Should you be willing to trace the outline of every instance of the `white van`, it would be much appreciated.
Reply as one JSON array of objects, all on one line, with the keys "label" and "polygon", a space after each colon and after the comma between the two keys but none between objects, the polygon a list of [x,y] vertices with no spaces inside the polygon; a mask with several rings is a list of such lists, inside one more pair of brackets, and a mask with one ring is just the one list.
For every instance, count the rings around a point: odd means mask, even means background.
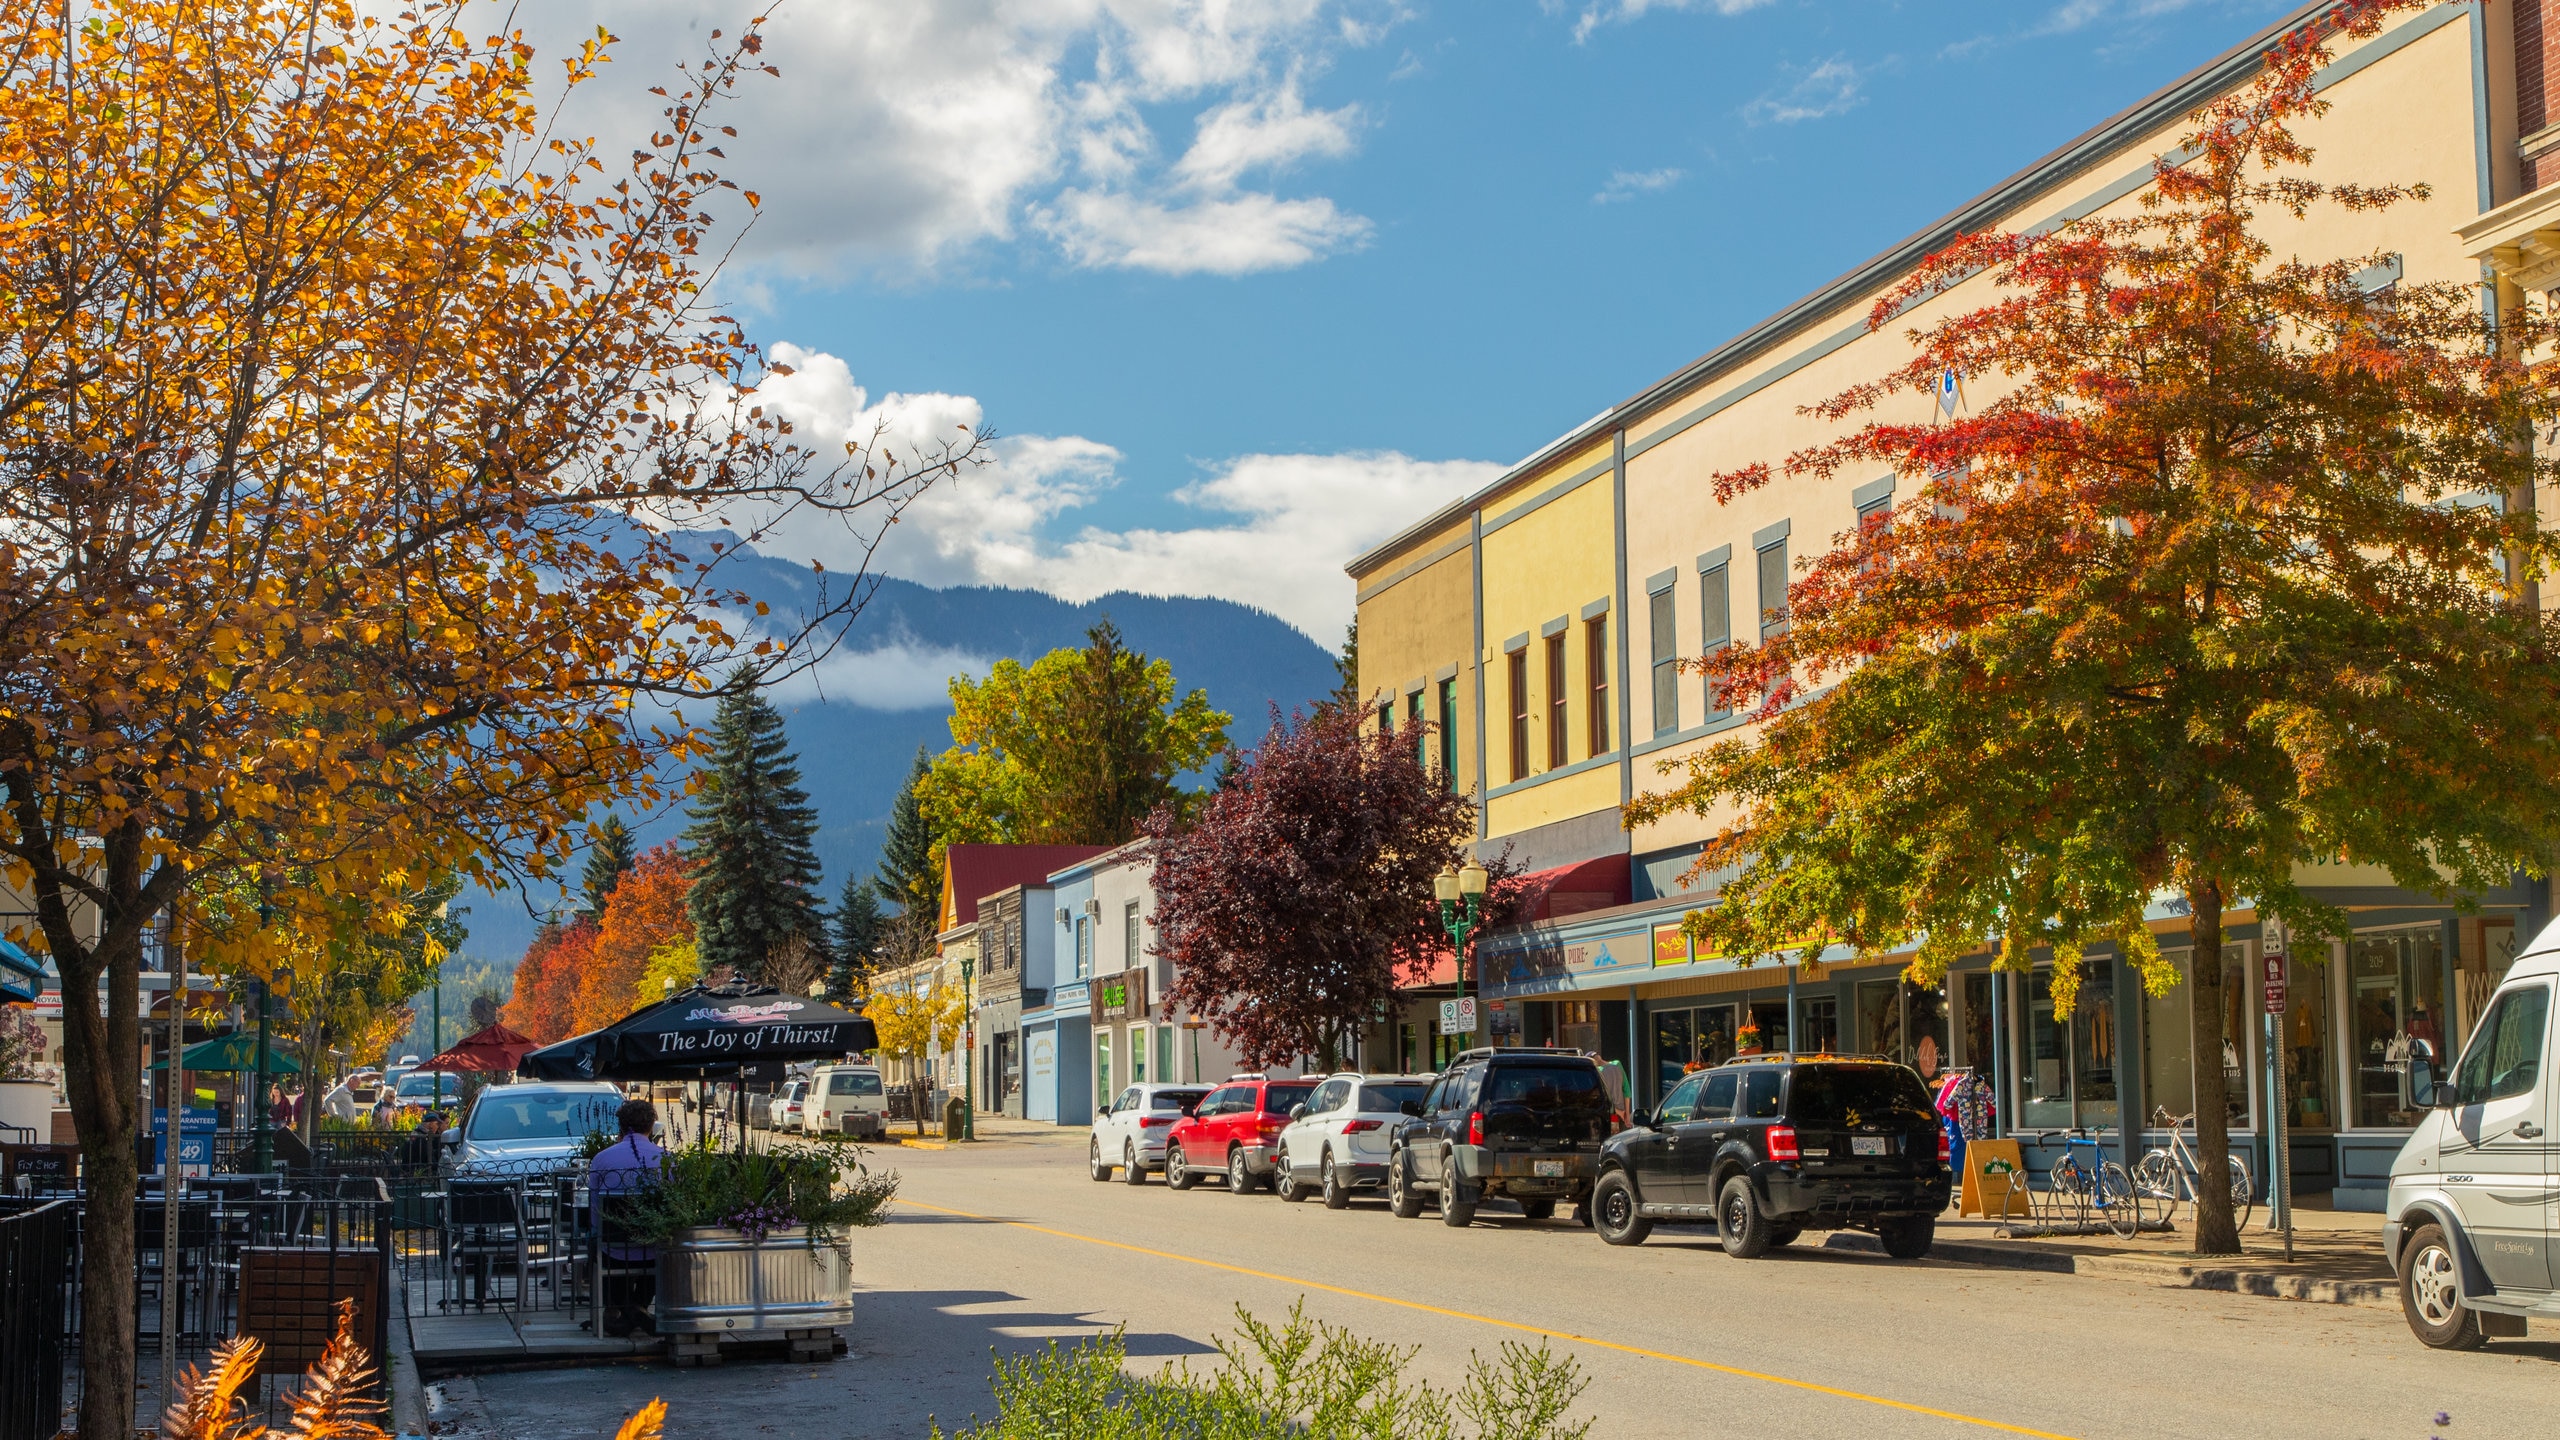
[{"label": "white van", "polygon": [[886,1134],[887,1096],[883,1078],[877,1066],[865,1063],[820,1064],[813,1072],[802,1102],[801,1125],[807,1134],[848,1134],[877,1139]]},{"label": "white van", "polygon": [[2411,1329],[2430,1347],[2473,1350],[2489,1338],[2523,1338],[2528,1316],[2560,1319],[2560,1230],[2549,1198],[2560,1191],[2560,1087],[2554,1084],[2553,1021],[2560,1013],[2560,922],[2532,941],[2493,994],[2458,1062],[2441,1071],[2423,1041],[2414,1043],[2408,1069],[2412,1104],[2429,1109],[2393,1163],[2382,1233]]}]

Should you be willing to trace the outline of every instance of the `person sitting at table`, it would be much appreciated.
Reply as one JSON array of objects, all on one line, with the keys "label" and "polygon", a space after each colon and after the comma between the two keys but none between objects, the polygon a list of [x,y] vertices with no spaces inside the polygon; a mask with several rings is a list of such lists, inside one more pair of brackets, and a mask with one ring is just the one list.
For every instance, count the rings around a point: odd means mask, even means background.
[{"label": "person sitting at table", "polygon": [[617,1113],[619,1138],[594,1157],[589,1166],[589,1184],[598,1242],[606,1258],[625,1266],[643,1266],[637,1270],[607,1272],[604,1278],[605,1334],[624,1337],[651,1325],[647,1311],[655,1297],[654,1248],[629,1244],[606,1244],[605,1200],[608,1195],[627,1195],[656,1185],[666,1152],[649,1138],[658,1121],[654,1106],[645,1099],[626,1100]]},{"label": "person sitting at table", "polygon": [[405,1164],[420,1172],[431,1172],[439,1168],[443,1157],[443,1142],[448,1126],[448,1117],[442,1109],[430,1109],[421,1117],[418,1127],[403,1144],[403,1159]]}]

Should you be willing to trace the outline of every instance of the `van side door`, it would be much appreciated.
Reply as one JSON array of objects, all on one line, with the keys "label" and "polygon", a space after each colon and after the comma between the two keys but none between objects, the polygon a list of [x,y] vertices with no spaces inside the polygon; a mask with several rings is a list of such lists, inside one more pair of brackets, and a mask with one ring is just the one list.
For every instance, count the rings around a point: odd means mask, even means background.
[{"label": "van side door", "polygon": [[2495,997],[2454,1072],[2455,1105],[2442,1132],[2438,1161],[2446,1190],[2492,1284],[2501,1290],[2540,1291],[2550,1288],[2560,1275],[2551,1262],[2551,1195],[2560,1178],[2560,1118],[2555,1117],[2550,1079],[2553,996],[2548,980],[2511,984]]}]

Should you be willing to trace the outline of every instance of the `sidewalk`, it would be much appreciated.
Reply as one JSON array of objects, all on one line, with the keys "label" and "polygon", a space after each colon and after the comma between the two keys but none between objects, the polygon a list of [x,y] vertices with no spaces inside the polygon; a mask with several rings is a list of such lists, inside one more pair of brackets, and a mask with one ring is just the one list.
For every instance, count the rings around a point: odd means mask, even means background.
[{"label": "sidewalk", "polygon": [[[975,1123],[976,1144],[1001,1143],[1070,1143],[1081,1146],[1088,1136],[1088,1126],[1060,1126],[1046,1121],[1033,1121],[1000,1115],[980,1114]],[[944,1141],[939,1123],[929,1123],[923,1136],[916,1136],[912,1122],[897,1122],[890,1125],[881,1143],[921,1149],[949,1149],[953,1142]]]},{"label": "sidewalk", "polygon": [[[2398,1291],[2380,1241],[2380,1215],[2296,1206],[2293,1261],[2285,1261],[2282,1235],[2268,1232],[2265,1207],[2253,1211],[2240,1256],[2197,1256],[2193,1251],[2193,1211],[2181,1205],[2174,1230],[2122,1240],[2111,1234],[2003,1239],[2000,1220],[1941,1217],[1931,1258],[1949,1263],[2103,1276],[2148,1284],[2397,1310]],[[1828,1248],[1867,1251],[1881,1250],[1875,1239],[1862,1233],[1838,1232],[1825,1241]]]}]

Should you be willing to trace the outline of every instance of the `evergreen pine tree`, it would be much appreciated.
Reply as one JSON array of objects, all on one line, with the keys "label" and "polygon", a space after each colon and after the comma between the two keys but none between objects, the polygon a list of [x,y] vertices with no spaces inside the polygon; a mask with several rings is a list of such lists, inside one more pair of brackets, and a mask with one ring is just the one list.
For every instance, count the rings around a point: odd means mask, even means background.
[{"label": "evergreen pine tree", "polygon": [[618,815],[609,815],[599,827],[583,870],[581,884],[585,902],[579,913],[588,918],[600,917],[608,898],[624,874],[631,869],[637,854],[635,838]]},{"label": "evergreen pine tree", "polygon": [[859,876],[847,876],[833,921],[832,963],[828,979],[828,998],[838,1001],[850,1000],[878,965],[878,949],[882,941],[885,922],[873,884]]},{"label": "evergreen pine tree", "polygon": [[744,975],[761,976],[769,954],[795,935],[819,944],[825,938],[815,891],[821,875],[812,844],[817,822],[785,738],[781,714],[757,693],[752,671],[743,665],[731,675],[714,720],[710,762],[698,777],[698,791],[684,839],[698,868],[687,900],[705,973],[727,966]]},{"label": "evergreen pine tree", "polygon": [[888,821],[874,886],[878,898],[898,908],[885,937],[887,950],[901,963],[916,957],[938,929],[942,874],[934,853],[934,833],[922,810],[921,788],[932,766],[926,750],[920,746],[910,773],[897,798]]}]

